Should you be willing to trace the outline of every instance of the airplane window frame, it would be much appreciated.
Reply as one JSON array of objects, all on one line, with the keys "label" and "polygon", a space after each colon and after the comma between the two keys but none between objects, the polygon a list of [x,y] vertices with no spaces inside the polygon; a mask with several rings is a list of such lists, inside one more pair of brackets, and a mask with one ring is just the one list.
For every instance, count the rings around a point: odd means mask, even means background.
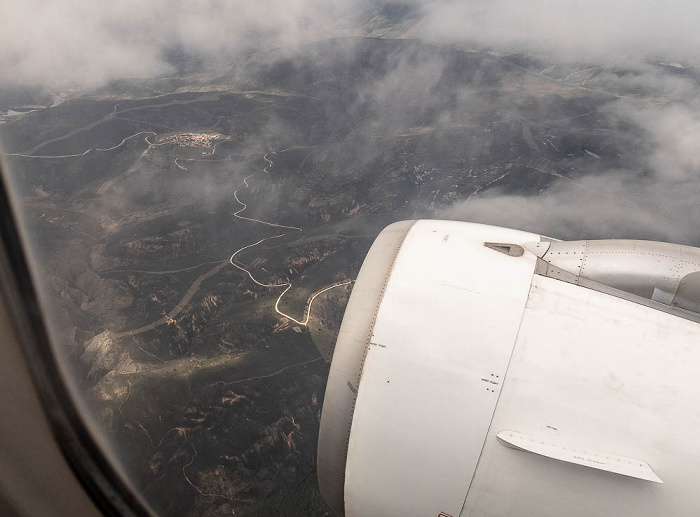
[{"label": "airplane window frame", "polygon": [[26,250],[27,246],[21,228],[17,223],[20,215],[13,201],[6,174],[7,168],[0,153],[0,295],[5,298],[15,331],[23,349],[24,358],[31,373],[31,381],[37,391],[44,413],[50,424],[50,430],[69,467],[99,511],[108,516],[149,516],[154,514],[132,491],[112,464],[93,436],[62,378],[61,369],[51,343]]}]

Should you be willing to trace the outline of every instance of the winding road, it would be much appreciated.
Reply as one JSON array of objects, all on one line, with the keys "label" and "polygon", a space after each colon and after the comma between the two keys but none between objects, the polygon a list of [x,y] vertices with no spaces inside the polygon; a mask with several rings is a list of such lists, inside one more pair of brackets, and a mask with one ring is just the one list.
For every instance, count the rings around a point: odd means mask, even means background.
[{"label": "winding road", "polygon": [[[236,255],[245,250],[256,246],[268,240],[284,237],[287,234],[283,233],[275,236],[263,238],[254,243],[246,245],[234,252],[230,258],[231,265],[246,273],[249,278],[256,284],[262,287],[271,288],[285,288],[278,297],[275,303],[275,310],[279,315],[288,319],[302,326],[307,326],[309,321],[312,303],[317,296],[331,289],[350,284],[351,280],[346,281],[333,284],[322,289],[313,294],[308,301],[304,310],[303,321],[296,318],[280,310],[279,305],[282,298],[292,288],[292,283],[288,282],[276,284],[270,284],[262,282],[256,279],[248,269],[235,262]],[[245,217],[240,215],[246,209],[248,205],[241,201],[238,196],[239,191],[249,188],[248,179],[254,175],[255,173],[244,178],[244,186],[234,191],[234,198],[243,207],[231,215],[235,217],[277,228],[289,229],[301,232],[303,229],[299,227],[289,226],[269,222]],[[264,172],[269,175],[268,167],[273,166],[273,161],[268,158],[268,153],[266,153],[263,158],[267,162],[267,166],[263,168]]]},{"label": "winding road", "polygon": [[[7,153],[7,156],[11,156],[40,159],[55,159],[77,157],[84,156],[92,152],[108,152],[117,149],[126,143],[130,139],[143,134],[156,135],[156,133],[151,131],[142,131],[124,138],[119,144],[109,148],[90,148],[81,153],[64,155],[39,155],[15,153]],[[155,145],[150,143],[147,136],[144,140],[151,145]],[[51,141],[47,142],[47,144]]]},{"label": "winding road", "polygon": [[[35,157],[41,157],[41,155],[34,155],[38,150],[52,143],[67,139],[77,134],[90,130],[99,125],[114,119],[131,120],[117,116],[129,112],[150,108],[159,107],[164,107],[172,105],[187,105],[192,103],[203,102],[202,97],[185,100],[174,99],[168,102],[148,104],[134,106],[117,111],[118,107],[125,102],[124,101],[115,104],[112,111],[101,118],[84,126],[75,129],[63,135],[37,144],[22,154],[13,154],[18,156]],[[144,121],[133,120],[131,121],[145,125],[155,125]],[[171,95],[178,95],[176,94],[167,94],[153,97],[155,99]]]},{"label": "winding road", "polygon": [[[179,315],[187,304],[198,291],[205,280],[219,272],[229,263],[246,274],[257,285],[268,288],[283,288],[275,303],[275,311],[281,316],[303,326],[307,326],[310,318],[311,307],[315,298],[321,294],[334,288],[350,284],[351,280],[332,284],[314,293],[309,299],[305,307],[302,319],[298,319],[280,310],[279,306],[282,299],[292,286],[290,282],[275,284],[268,284],[257,280],[247,268],[235,262],[235,257],[244,250],[254,247],[268,240],[284,237],[285,233],[261,239],[254,243],[246,245],[234,252],[228,260],[220,263],[212,269],[198,277],[175,307],[156,321],[138,328],[123,332],[112,333],[114,339],[126,336],[134,336],[154,329],[161,324],[172,322]],[[90,148],[81,153],[61,155],[37,155],[33,153],[49,144],[65,139],[117,117],[117,114],[155,106],[166,106],[172,104],[187,104],[196,100],[186,101],[173,100],[167,103],[133,107],[118,111],[119,103],[115,104],[113,110],[101,119],[56,138],[48,140],[36,145],[24,153],[8,153],[9,156],[38,159],[58,159],[84,156],[94,152],[109,152],[118,149],[131,139],[143,135],[148,146],[141,154],[135,163],[124,172],[102,183],[97,190],[97,195],[102,195],[117,182],[136,171],[143,157],[149,153],[156,146],[165,145],[170,142],[156,143],[150,141],[149,136],[158,136],[154,131],[141,131],[123,138],[118,144],[108,148]],[[251,218],[241,215],[249,206],[238,197],[239,192],[250,188],[248,181],[256,172],[243,178],[243,186],[233,191],[234,198],[241,208],[232,214],[235,218],[265,225],[271,227],[302,232],[302,228]],[[273,163],[266,152],[263,158],[267,164],[262,171],[267,175]],[[142,272],[156,274],[167,274],[191,269],[195,267],[171,272]],[[178,163],[177,157],[174,164],[182,170],[189,170]],[[217,142],[209,155],[215,154]]]},{"label": "winding road", "polygon": [[[286,233],[263,238],[253,243],[245,245],[233,253],[229,259],[218,263],[215,267],[199,276],[193,283],[183,297],[174,308],[157,320],[146,325],[125,332],[112,333],[112,337],[116,339],[127,336],[134,336],[150,331],[163,324],[172,322],[181,313],[192,298],[200,289],[203,282],[220,271],[229,264],[242,271],[257,285],[268,288],[283,288],[275,303],[274,307],[277,314],[301,326],[307,326],[309,321],[313,302],[319,295],[334,288],[351,284],[352,280],[335,283],[316,292],[309,298],[305,307],[302,319],[298,319],[280,310],[279,306],[283,297],[292,287],[292,283],[288,282],[272,284],[262,282],[255,278],[247,268],[235,261],[237,255],[247,249],[253,248],[266,241],[284,237]],[[240,215],[248,206],[239,199],[238,192],[249,188],[248,180],[254,173],[244,178],[244,187],[237,188],[234,194],[234,199],[243,207],[231,215],[237,218],[273,227],[287,229],[301,232],[303,228],[291,226],[245,217]],[[265,174],[269,174],[268,167],[274,165],[267,152],[263,157],[268,165],[262,169]],[[179,272],[200,266],[195,266],[172,272]],[[152,146],[162,144],[152,144],[146,136],[146,141]],[[159,274],[158,272],[145,272],[143,273]],[[104,184],[98,191],[103,190]],[[161,274],[166,274],[171,272],[162,272]]]},{"label": "winding road", "polygon": [[[244,178],[243,182],[245,186],[239,188],[234,191],[234,197],[236,200],[242,207],[237,211],[232,214],[234,217],[245,220],[262,224],[273,227],[288,229],[299,231],[303,231],[301,227],[288,226],[246,217],[239,215],[240,214],[247,209],[248,205],[240,200],[238,196],[238,192],[249,188],[248,180],[257,173],[253,173]],[[269,153],[266,153],[263,158],[268,164],[263,170],[267,174],[269,175],[267,168],[273,165],[273,162],[269,159],[267,157]]]},{"label": "winding road", "polygon": [[283,312],[279,309],[279,305],[282,298],[291,288],[292,284],[288,282],[273,284],[269,284],[261,282],[254,277],[250,271],[241,265],[237,264],[234,260],[237,254],[245,250],[258,245],[265,241],[282,237],[287,234],[281,234],[275,236],[264,238],[254,243],[245,246],[236,251],[230,258],[231,265],[246,273],[249,278],[256,284],[262,287],[271,288],[285,288],[278,297],[275,303],[275,311],[280,315],[302,326],[307,326],[309,321],[312,303],[317,296],[331,289],[349,284],[353,281],[350,280],[333,284],[322,289],[313,294],[308,301],[304,311],[304,320],[301,321],[288,314]]}]

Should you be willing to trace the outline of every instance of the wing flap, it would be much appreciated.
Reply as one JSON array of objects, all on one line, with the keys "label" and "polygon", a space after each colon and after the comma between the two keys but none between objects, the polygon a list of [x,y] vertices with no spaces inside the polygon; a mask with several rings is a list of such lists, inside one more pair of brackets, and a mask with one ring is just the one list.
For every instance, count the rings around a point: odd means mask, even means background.
[{"label": "wing flap", "polygon": [[556,460],[583,466],[656,483],[663,483],[647,462],[637,459],[575,446],[558,444],[531,435],[509,430],[503,430],[497,434],[498,441],[507,447],[532,453]]}]

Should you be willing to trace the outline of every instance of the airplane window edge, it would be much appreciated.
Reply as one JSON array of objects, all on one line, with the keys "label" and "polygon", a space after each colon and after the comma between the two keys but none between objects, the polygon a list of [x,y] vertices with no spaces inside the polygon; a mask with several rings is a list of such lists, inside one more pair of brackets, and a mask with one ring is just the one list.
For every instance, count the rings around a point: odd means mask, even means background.
[{"label": "airplane window edge", "polygon": [[84,419],[64,383],[58,362],[51,345],[29,261],[25,252],[26,242],[17,221],[18,213],[13,207],[4,166],[0,162],[0,296],[5,297],[15,330],[23,349],[24,358],[32,375],[32,382],[39,396],[45,415],[51,426],[50,430],[68,465],[85,491],[99,510],[106,515],[146,516],[154,514],[131,490],[103,452],[91,433]]}]

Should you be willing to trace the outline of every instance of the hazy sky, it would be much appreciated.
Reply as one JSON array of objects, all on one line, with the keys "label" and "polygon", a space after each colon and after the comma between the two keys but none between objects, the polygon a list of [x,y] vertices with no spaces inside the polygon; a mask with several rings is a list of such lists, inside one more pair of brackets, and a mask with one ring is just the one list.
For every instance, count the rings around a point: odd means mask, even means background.
[{"label": "hazy sky", "polygon": [[[170,71],[162,56],[163,48],[179,45],[190,51],[201,51],[211,55],[231,52],[246,45],[284,46],[340,34],[353,34],[349,29],[371,17],[376,0],[265,0],[257,2],[246,0],[117,0],[113,2],[96,2],[92,0],[24,0],[0,2],[0,13],[4,28],[0,33],[0,77],[21,82],[46,82],[62,87],[73,85],[94,86],[114,78],[158,75]],[[427,0],[409,2],[419,6],[424,18],[411,34],[451,43],[468,40],[487,45],[506,45],[512,50],[533,49],[571,58],[592,59],[637,59],[650,55],[662,55],[672,59],[700,58],[700,3],[688,0],[620,0],[616,1],[596,0]]]}]

